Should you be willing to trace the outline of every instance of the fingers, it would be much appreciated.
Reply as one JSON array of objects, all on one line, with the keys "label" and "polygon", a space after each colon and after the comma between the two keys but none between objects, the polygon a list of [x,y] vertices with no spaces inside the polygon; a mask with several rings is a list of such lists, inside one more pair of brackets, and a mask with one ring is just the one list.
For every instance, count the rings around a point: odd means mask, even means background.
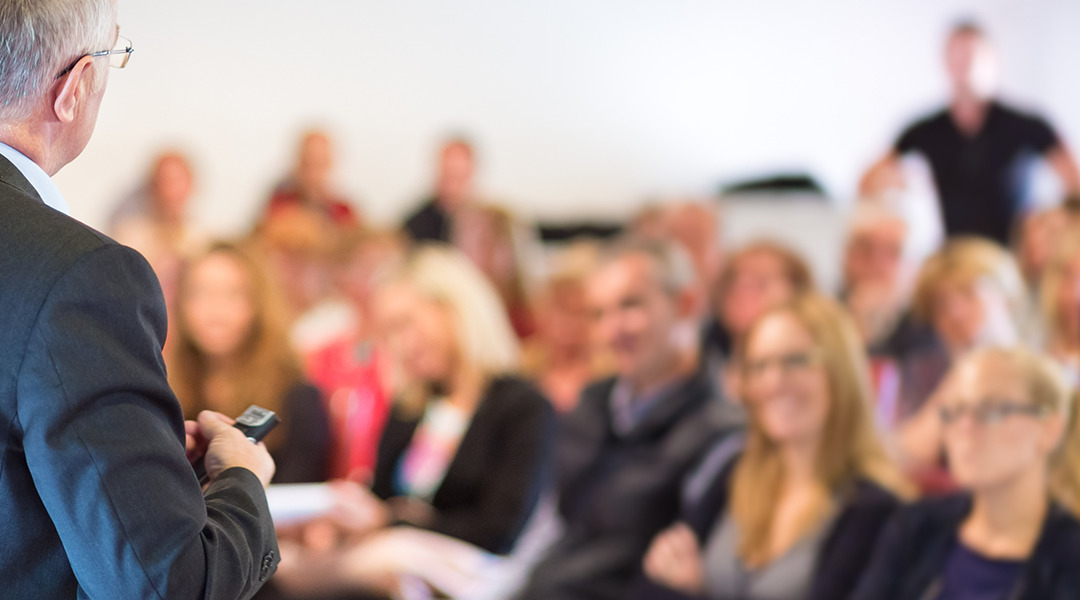
[{"label": "fingers", "polygon": [[698,545],[698,541],[696,536],[689,526],[680,522],[671,527],[668,531],[671,545],[674,551],[680,555],[685,555],[688,553],[697,553]]},{"label": "fingers", "polygon": [[678,584],[681,588],[688,574],[687,567],[693,570],[693,566],[700,562],[700,552],[696,535],[688,526],[682,523],[677,523],[656,537],[647,554],[644,566],[647,574],[654,579],[670,585]]},{"label": "fingers", "polygon": [[185,450],[188,461],[194,461],[205,454],[206,448],[208,442],[203,435],[197,422],[193,421],[185,421]]},{"label": "fingers", "polygon": [[233,428],[232,427],[233,421],[227,417],[217,412],[205,410],[199,413],[197,423],[203,435],[209,439],[211,439]]}]

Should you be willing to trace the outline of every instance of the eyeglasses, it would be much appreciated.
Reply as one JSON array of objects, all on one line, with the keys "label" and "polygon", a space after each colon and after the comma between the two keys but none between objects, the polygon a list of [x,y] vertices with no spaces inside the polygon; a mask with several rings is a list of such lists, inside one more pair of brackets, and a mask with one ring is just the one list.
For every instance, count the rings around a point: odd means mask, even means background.
[{"label": "eyeglasses", "polygon": [[980,425],[992,425],[1001,422],[1014,415],[1026,415],[1036,417],[1047,415],[1048,408],[1034,404],[1014,402],[1006,400],[988,399],[972,404],[955,404],[951,406],[944,405],[939,408],[939,415],[942,422],[946,426],[954,424],[968,414],[974,422]]},{"label": "eyeglasses", "polygon": [[761,377],[775,364],[783,374],[792,374],[804,372],[810,368],[821,364],[822,358],[820,352],[813,350],[802,352],[794,352],[774,357],[745,361],[742,368],[743,375],[748,379],[756,379]]},{"label": "eyeglasses", "polygon": [[107,50],[88,54],[81,56],[77,59],[69,66],[57,74],[56,79],[58,80],[73,70],[80,60],[87,56],[94,58],[106,56],[110,57],[110,65],[112,68],[123,69],[127,64],[131,55],[134,51],[131,40],[119,35],[116,44],[112,50]]}]

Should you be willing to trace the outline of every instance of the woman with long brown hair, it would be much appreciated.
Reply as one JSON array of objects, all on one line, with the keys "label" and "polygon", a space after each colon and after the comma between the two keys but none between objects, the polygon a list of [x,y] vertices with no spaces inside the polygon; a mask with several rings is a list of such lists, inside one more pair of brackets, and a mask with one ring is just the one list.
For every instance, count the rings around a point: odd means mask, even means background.
[{"label": "woman with long brown hair", "polygon": [[318,391],[304,380],[301,365],[288,342],[286,313],[279,294],[260,259],[242,244],[218,241],[202,254],[193,258],[181,271],[178,288],[176,340],[168,364],[169,380],[188,418],[194,418],[201,410],[210,409],[236,417],[253,403],[280,414],[282,425],[265,440],[277,465],[275,483],[321,481],[327,478],[330,442],[329,420]]},{"label": "woman with long brown hair", "polygon": [[817,294],[805,294],[767,312],[750,327],[738,358],[743,380],[744,399],[750,418],[745,449],[717,477],[685,520],[656,537],[644,563],[645,572],[652,582],[641,585],[638,598],[695,598],[756,600],[839,599],[851,592],[860,577],[867,550],[909,489],[877,438],[872,421],[869,375],[863,344],[851,320],[836,302]]}]

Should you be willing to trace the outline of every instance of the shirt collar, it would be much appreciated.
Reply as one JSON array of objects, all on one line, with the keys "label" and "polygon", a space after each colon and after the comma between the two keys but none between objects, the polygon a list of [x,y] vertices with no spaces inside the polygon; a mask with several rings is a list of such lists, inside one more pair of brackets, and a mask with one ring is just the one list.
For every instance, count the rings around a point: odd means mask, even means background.
[{"label": "shirt collar", "polygon": [[612,412],[614,431],[621,436],[625,436],[634,431],[637,427],[663,399],[684,380],[679,380],[666,384],[647,394],[640,394],[636,393],[632,384],[624,378],[619,378],[611,392],[610,401],[610,408]]},{"label": "shirt collar", "polygon": [[44,204],[66,215],[70,215],[70,209],[58,188],[50,177],[35,163],[17,150],[5,144],[0,141],[0,154],[15,166],[37,192]]}]

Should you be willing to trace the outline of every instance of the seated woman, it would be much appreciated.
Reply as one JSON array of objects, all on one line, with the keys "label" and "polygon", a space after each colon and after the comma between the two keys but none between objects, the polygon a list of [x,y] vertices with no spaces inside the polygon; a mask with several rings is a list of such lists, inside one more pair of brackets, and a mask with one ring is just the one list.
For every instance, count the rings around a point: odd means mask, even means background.
[{"label": "seated woman", "polygon": [[[939,406],[939,418],[943,423],[948,460],[953,476],[965,491],[957,495],[925,500],[899,512],[881,540],[871,565],[853,598],[857,600],[951,600],[964,599],[1057,600],[1080,598],[1080,571],[1076,567],[1080,549],[1080,523],[1054,500],[1075,504],[1076,453],[1062,451],[1063,441],[1076,435],[1071,394],[1052,362],[1027,350],[994,348],[977,351],[963,359],[951,372]],[[1058,473],[1073,473],[1073,477],[1058,477]]]},{"label": "seated woman", "polygon": [[1046,348],[1050,355],[1066,368],[1071,384],[1080,384],[1080,226],[1072,226],[1064,231],[1058,240],[1043,271],[1040,289],[1041,313],[1046,334]]},{"label": "seated woman", "polygon": [[242,245],[219,241],[201,255],[195,257],[181,270],[178,287],[177,336],[168,364],[169,380],[181,403],[186,418],[193,419],[201,410],[209,409],[237,417],[252,403],[279,413],[282,424],[265,439],[277,467],[273,483],[323,482],[328,476],[330,433],[329,420],[318,391],[304,380],[300,362],[289,346],[283,305],[267,271],[258,258]]},{"label": "seated woman", "polygon": [[851,320],[838,304],[820,295],[808,293],[765,313],[749,330],[739,361],[750,425],[745,450],[723,469],[684,520],[656,537],[645,559],[645,572],[652,581],[639,584],[635,598],[707,598],[717,600],[749,600],[844,599],[855,586],[880,530],[899,505],[907,486],[876,437],[870,411],[869,374],[861,340]]},{"label": "seated woman", "polygon": [[984,345],[1017,343],[1028,329],[1028,303],[1025,286],[1015,259],[1002,247],[983,238],[954,238],[923,263],[917,279],[913,307],[916,317],[930,325],[936,337],[936,344],[911,353],[901,360],[901,395],[897,418],[901,422],[918,413],[943,379],[953,361],[968,351]]},{"label": "seated woman", "polygon": [[979,348],[994,345],[1011,345],[1025,340],[1031,333],[1028,298],[1016,261],[1005,249],[990,241],[978,238],[955,238],[926,260],[919,274],[913,305],[915,314],[922,321],[930,324],[937,339],[934,344],[910,353],[899,361],[899,399],[892,419],[905,469],[916,479],[925,493],[951,492],[955,488],[943,466],[943,439],[935,394],[952,365],[966,353]]},{"label": "seated woman", "polygon": [[[386,531],[411,531],[402,524],[465,542],[488,553],[501,554],[512,550],[540,495],[554,433],[555,413],[546,399],[529,384],[509,374],[518,362],[518,344],[498,295],[479,270],[458,253],[448,249],[430,247],[418,249],[380,288],[375,297],[375,312],[389,358],[397,363],[402,381],[380,442],[371,498],[352,490],[351,517],[335,521],[354,540],[331,551],[286,552],[276,580],[291,593],[338,592],[378,595],[390,593],[397,571],[395,566],[371,567],[365,546],[386,541]],[[383,566],[392,559],[379,551]]]},{"label": "seated woman", "polygon": [[534,335],[525,342],[521,370],[544,392],[560,415],[570,414],[577,405],[582,391],[588,383],[604,377],[612,372],[612,360],[602,348],[592,342],[592,316],[587,302],[586,291],[588,276],[595,267],[598,246],[585,242],[578,242],[561,251],[550,259],[550,273],[542,284],[534,301],[537,327]]},{"label": "seated woman", "polygon": [[726,360],[737,353],[741,342],[752,324],[761,314],[801,293],[813,291],[815,286],[810,267],[798,253],[779,243],[768,240],[759,240],[743,246],[729,257],[719,278],[713,306],[713,320],[705,334],[705,352]]}]

